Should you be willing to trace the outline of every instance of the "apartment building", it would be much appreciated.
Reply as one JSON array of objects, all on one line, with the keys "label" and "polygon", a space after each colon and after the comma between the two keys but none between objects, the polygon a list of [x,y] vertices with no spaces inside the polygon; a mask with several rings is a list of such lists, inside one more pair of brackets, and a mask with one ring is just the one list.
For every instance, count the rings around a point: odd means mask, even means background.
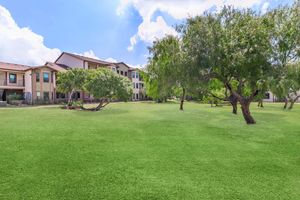
[{"label": "apartment building", "polygon": [[0,62],[0,101],[6,101],[8,96],[12,94],[17,94],[23,97],[26,102],[30,104],[35,103],[42,101],[50,103],[54,103],[56,99],[55,97],[56,91],[56,74],[67,70],[57,65],[53,65],[47,64],[43,66],[39,66],[33,67],[23,65],[8,63]]},{"label": "apartment building", "polygon": [[145,91],[144,83],[140,74],[140,70],[138,69],[130,69],[131,78],[133,86],[133,95],[132,99],[135,101],[146,99],[147,99],[147,97]]},{"label": "apartment building", "polygon": [[[56,59],[55,64],[63,66],[70,68],[93,69],[96,69],[102,67],[108,68],[122,76],[126,77],[132,81],[134,90],[133,91],[133,96],[132,100],[143,100],[145,97],[144,83],[142,81],[141,76],[140,78],[138,69],[135,69],[131,68],[123,62],[114,63],[100,60],[65,52],[64,52]],[[76,98],[85,101],[93,100],[93,97],[91,96],[87,93],[81,92],[77,92],[75,99]]]},{"label": "apartment building", "polygon": [[[69,94],[61,94],[56,91],[56,78],[58,72],[64,72],[71,68],[94,69],[102,67],[108,68],[122,76],[126,77],[132,81],[134,85],[134,91],[133,100],[143,100],[145,97],[143,83],[139,75],[139,70],[131,68],[123,62],[115,63],[108,62],[92,58],[82,56],[65,52],[63,52],[54,63],[48,62],[44,64],[46,65],[33,67],[24,65],[0,62],[0,101],[6,101],[8,96],[11,94],[20,94],[26,102],[30,104],[41,103],[54,103],[66,100]],[[78,91],[74,96],[74,98],[84,101],[92,101],[94,97],[82,91]]]}]

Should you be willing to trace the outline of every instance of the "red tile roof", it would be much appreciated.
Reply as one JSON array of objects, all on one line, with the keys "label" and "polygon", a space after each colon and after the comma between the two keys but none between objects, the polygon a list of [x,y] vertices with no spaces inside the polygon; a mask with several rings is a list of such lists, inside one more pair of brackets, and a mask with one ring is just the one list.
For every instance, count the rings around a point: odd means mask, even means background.
[{"label": "red tile roof", "polygon": [[6,70],[19,71],[25,71],[31,68],[30,66],[22,65],[18,64],[14,64],[10,63],[0,62],[0,69]]}]

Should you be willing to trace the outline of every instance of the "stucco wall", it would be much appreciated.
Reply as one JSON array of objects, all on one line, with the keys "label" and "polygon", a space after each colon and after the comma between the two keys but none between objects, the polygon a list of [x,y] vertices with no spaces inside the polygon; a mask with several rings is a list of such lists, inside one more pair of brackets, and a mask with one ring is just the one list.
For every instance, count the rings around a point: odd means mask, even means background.
[{"label": "stucco wall", "polygon": [[33,93],[32,92],[32,80],[31,78],[32,70],[29,70],[25,72],[25,92]]},{"label": "stucco wall", "polygon": [[6,73],[2,71],[0,71],[0,85],[4,85],[6,77],[5,76]]}]

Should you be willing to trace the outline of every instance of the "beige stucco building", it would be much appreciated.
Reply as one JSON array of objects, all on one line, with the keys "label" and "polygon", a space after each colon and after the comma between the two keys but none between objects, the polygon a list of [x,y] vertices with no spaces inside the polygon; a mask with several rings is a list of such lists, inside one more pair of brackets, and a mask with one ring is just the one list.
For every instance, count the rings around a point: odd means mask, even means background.
[{"label": "beige stucco building", "polygon": [[67,71],[64,68],[57,65],[51,65],[47,64],[43,66],[39,66],[33,67],[22,65],[0,62],[0,101],[6,101],[9,95],[16,94],[21,95],[25,102],[30,104],[35,103],[43,102],[48,103],[54,103],[56,99],[56,74],[61,71]]},{"label": "beige stucco building", "polygon": [[[141,79],[139,74],[139,70],[131,68],[123,62],[113,63],[91,58],[69,53],[63,52],[54,63],[48,62],[44,64],[46,65],[33,67],[24,65],[15,64],[0,62],[0,101],[6,101],[8,96],[12,94],[16,94],[21,95],[25,102],[30,104],[43,103],[56,103],[60,101],[64,101],[68,96],[68,94],[61,94],[56,91],[56,78],[58,72],[64,72],[69,69],[74,68],[80,68],[88,70],[91,69],[96,69],[102,67],[108,68],[132,81],[134,90],[133,100],[142,100],[146,97],[144,91],[144,84]],[[93,97],[90,95],[79,90],[75,95],[75,98],[84,101],[92,101]]]}]

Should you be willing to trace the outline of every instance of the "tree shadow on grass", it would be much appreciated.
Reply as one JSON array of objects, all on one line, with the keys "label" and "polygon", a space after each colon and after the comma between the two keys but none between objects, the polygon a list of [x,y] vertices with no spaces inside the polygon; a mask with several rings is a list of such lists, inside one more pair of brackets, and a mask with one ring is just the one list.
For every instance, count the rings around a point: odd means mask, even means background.
[{"label": "tree shadow on grass", "polygon": [[80,110],[65,110],[73,113],[71,114],[78,115],[85,117],[93,116],[97,115],[102,116],[121,115],[128,113],[129,113],[129,110],[123,109],[119,109],[106,107],[106,108],[103,109],[98,111],[94,111]]}]

